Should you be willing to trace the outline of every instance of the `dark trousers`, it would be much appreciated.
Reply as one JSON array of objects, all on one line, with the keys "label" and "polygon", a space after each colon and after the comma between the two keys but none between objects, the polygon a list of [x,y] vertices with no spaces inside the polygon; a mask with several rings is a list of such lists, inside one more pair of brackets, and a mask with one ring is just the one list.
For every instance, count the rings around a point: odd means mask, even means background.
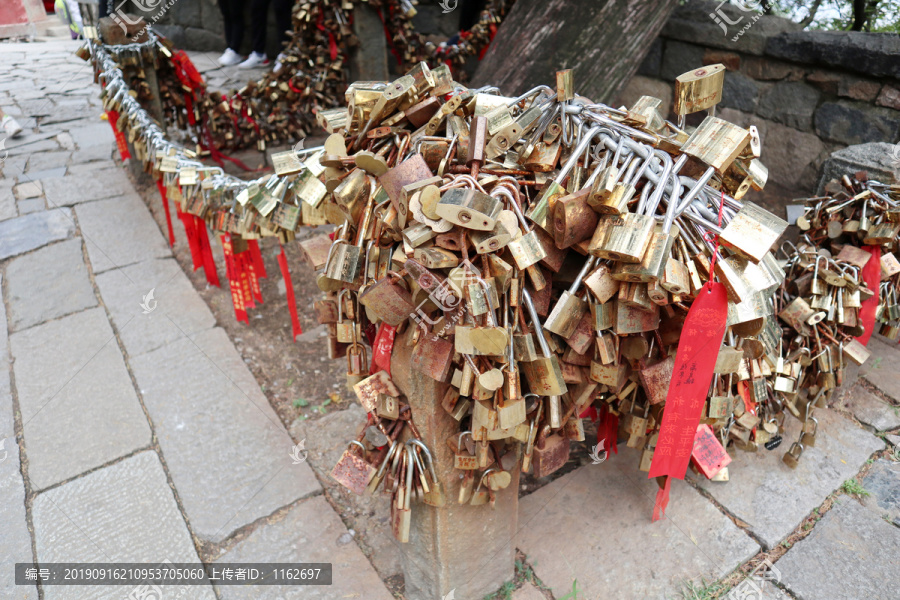
[{"label": "dark trousers", "polygon": [[218,0],[219,7],[223,17],[224,27],[224,32],[227,46],[237,52],[240,52],[240,47],[242,43],[245,25],[243,15],[243,10],[244,0]]},{"label": "dark trousers", "polygon": [[293,0],[251,0],[251,31],[252,51],[265,54],[266,50],[266,40],[268,8],[271,1],[274,5],[275,19],[278,29],[282,32],[281,41],[287,41],[290,37],[288,33],[292,28],[291,16],[292,12]]}]

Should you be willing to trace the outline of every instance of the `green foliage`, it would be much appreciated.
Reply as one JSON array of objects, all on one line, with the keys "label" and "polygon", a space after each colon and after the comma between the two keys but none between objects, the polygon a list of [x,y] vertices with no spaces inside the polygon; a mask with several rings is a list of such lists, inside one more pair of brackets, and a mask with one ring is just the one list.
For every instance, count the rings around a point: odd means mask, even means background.
[{"label": "green foliage", "polygon": [[577,579],[573,581],[572,592],[569,593],[559,598],[558,600],[577,600],[578,589],[577,588]]},{"label": "green foliage", "polygon": [[858,482],[854,479],[848,479],[843,483],[842,488],[843,491],[848,494],[853,495],[860,497],[866,496],[870,496],[870,493]]},{"label": "green foliage", "polygon": [[300,408],[307,407],[309,404],[308,400],[302,398],[298,398],[293,401],[293,406],[296,408]]}]

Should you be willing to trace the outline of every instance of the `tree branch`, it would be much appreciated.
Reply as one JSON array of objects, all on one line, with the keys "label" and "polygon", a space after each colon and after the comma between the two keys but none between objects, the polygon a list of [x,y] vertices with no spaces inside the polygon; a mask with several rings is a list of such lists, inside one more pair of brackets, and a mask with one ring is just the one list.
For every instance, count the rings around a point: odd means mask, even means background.
[{"label": "tree branch", "polygon": [[806,28],[811,24],[814,19],[818,9],[822,3],[822,0],[815,0],[813,4],[809,9],[809,14],[803,19],[799,23],[802,28]]}]

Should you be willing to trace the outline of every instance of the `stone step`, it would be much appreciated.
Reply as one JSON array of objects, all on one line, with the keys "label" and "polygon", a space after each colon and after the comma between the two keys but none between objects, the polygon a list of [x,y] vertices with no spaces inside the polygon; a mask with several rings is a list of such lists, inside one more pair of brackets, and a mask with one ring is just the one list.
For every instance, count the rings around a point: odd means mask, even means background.
[{"label": "stone step", "polygon": [[12,334],[9,347],[13,356],[16,386],[23,425],[29,477],[35,489],[42,489],[109,462],[150,444],[151,432],[139,402],[111,327],[102,308],[94,308]]},{"label": "stone step", "polygon": [[712,495],[727,511],[748,524],[751,531],[770,549],[787,537],[813,509],[821,505],[826,497],[841,486],[844,481],[856,474],[874,452],[884,448],[884,442],[832,409],[817,409],[813,415],[819,420],[816,446],[805,448],[796,470],[789,469],[782,461],[783,456],[800,434],[800,421],[786,416],[784,440],[779,447],[771,451],[761,448],[757,453],[739,452],[729,467],[730,482],[713,482],[701,477],[696,478],[700,486]]},{"label": "stone step", "polygon": [[897,549],[900,545],[900,530],[863,507],[855,500],[847,496],[839,496],[830,511],[818,522],[810,535],[796,544],[774,565],[780,572],[781,582],[801,600],[855,600],[864,598],[868,600],[894,600],[900,597],[900,579],[897,575]]},{"label": "stone step", "polygon": [[525,553],[537,576],[559,597],[572,592],[573,581],[577,580],[580,598],[654,598],[677,597],[684,581],[701,579],[716,580],[759,552],[760,546],[698,492],[682,481],[673,481],[666,519],[653,523],[651,517],[658,486],[637,469],[639,451],[620,446],[619,453],[600,465],[587,465],[560,478],[521,499],[516,547]]},{"label": "stone step", "polygon": [[356,544],[339,517],[322,495],[298,503],[278,517],[267,521],[216,560],[214,564],[231,562],[300,563],[329,562],[333,569],[333,584],[329,586],[255,586],[216,585],[222,600],[276,600],[286,598],[302,598],[306,600],[329,600],[343,598],[356,598],[368,600],[392,600],[392,596]]},{"label": "stone step", "polygon": [[[164,562],[198,564],[200,560],[157,455],[152,451],[145,451],[105,468],[38,495],[33,503],[33,518],[38,561],[44,563],[58,562],[145,563],[162,566]],[[119,586],[54,586],[43,587],[45,600],[122,600],[136,588]],[[165,593],[150,596],[154,586],[133,595],[137,597],[186,598],[201,600],[216,600],[211,585],[165,586]]]},{"label": "stone step", "polygon": [[131,359],[131,365],[153,425],[168,468],[195,534],[205,541],[221,542],[237,529],[271,514],[282,507],[322,489],[306,463],[294,464],[291,458],[293,443],[244,362],[221,328],[202,331],[192,339],[183,338]]},{"label": "stone step", "polygon": [[33,557],[25,507],[25,489],[14,425],[14,413],[8,352],[6,311],[0,309],[0,499],[0,529],[3,533],[0,545],[0,597],[21,600],[38,600],[37,586],[16,586],[14,578],[14,563],[31,561]]}]

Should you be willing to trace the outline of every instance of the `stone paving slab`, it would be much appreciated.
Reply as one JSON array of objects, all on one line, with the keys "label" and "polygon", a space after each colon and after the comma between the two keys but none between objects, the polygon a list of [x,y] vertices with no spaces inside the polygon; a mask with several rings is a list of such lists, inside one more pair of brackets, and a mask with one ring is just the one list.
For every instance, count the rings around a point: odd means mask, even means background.
[{"label": "stone paving slab", "polygon": [[[154,451],[146,451],[37,496],[33,505],[33,517],[38,560],[42,562],[134,562],[156,564],[168,562],[200,563],[199,558],[186,525],[180,513],[158,457]],[[44,600],[121,600],[131,593],[131,586],[45,586]],[[161,599],[216,600],[211,585],[201,586],[166,586]]]},{"label": "stone paving slab", "polygon": [[75,173],[56,178],[50,178],[43,180],[44,193],[51,205],[62,206],[69,206],[91,201],[116,197],[132,191],[132,186],[123,169],[119,168],[111,168],[106,170]]},{"label": "stone paving slab", "polygon": [[46,208],[43,198],[33,198],[20,201],[17,204],[19,213],[22,215],[28,214],[45,210]]},{"label": "stone paving slab", "polygon": [[[128,355],[134,357],[186,336],[190,337],[199,332],[215,327],[215,318],[205,303],[174,259],[151,259],[131,266],[105,272],[95,278],[105,305],[111,314],[114,325],[120,329],[120,337]],[[153,298],[144,303],[144,299],[152,290]]]},{"label": "stone paving slab", "polygon": [[776,565],[782,576],[781,582],[801,600],[895,600],[900,597],[900,578],[897,574],[900,567],[897,550],[900,545],[900,530],[867,510],[850,497],[842,496],[836,500],[832,509],[818,522],[810,535],[796,544]]},{"label": "stone paving slab", "polygon": [[882,400],[861,385],[855,385],[842,399],[842,405],[848,410],[861,422],[872,427],[878,431],[892,430],[900,426],[900,409]]},{"label": "stone paving slab", "polygon": [[875,461],[869,471],[861,482],[862,487],[871,494],[860,499],[863,505],[877,514],[884,517],[900,528],[900,462],[890,460],[880,459]]},{"label": "stone paving slab", "polygon": [[860,367],[859,376],[864,378],[885,394],[896,401],[900,401],[900,378],[898,374],[900,370],[900,351],[895,344],[889,345],[877,337],[873,336],[868,345],[868,349],[872,352],[872,356]]},{"label": "stone paving slab", "polygon": [[290,456],[293,443],[250,372],[222,329],[216,328],[199,333],[193,340],[184,338],[130,360],[170,473],[195,533],[202,539],[217,542],[226,538],[235,530],[321,489],[307,463],[293,465]]},{"label": "stone paving slab", "polygon": [[512,594],[512,600],[546,600],[545,596],[534,586],[529,583],[526,583]]},{"label": "stone paving slab", "polygon": [[37,586],[16,586],[14,582],[14,563],[33,561],[31,542],[26,519],[24,482],[21,473],[19,451],[14,428],[14,411],[11,388],[7,333],[6,312],[0,309],[0,499],[0,529],[3,533],[0,545],[0,597],[12,600],[38,600]]},{"label": "stone paving slab", "polygon": [[45,247],[11,261],[7,268],[7,300],[11,317],[11,330],[16,331],[97,305],[97,299],[93,290],[84,261],[81,238],[75,238]]},{"label": "stone paving slab", "polygon": [[15,186],[14,192],[17,200],[21,201],[30,198],[40,197],[42,194],[42,186],[40,182],[26,182]]},{"label": "stone paving slab", "polygon": [[19,401],[24,429],[25,446],[29,464],[29,477],[35,489],[42,489],[125,455],[150,444],[151,433],[103,308],[94,308],[13,334],[10,338]]},{"label": "stone paving slab", "polygon": [[16,203],[13,193],[14,180],[10,179],[0,179],[0,221],[10,219],[17,216]]},{"label": "stone paving slab", "polygon": [[761,448],[757,453],[739,452],[729,467],[730,481],[725,483],[712,482],[702,477],[696,478],[700,486],[705,489],[732,514],[749,525],[750,530],[762,540],[768,549],[776,545],[795,529],[805,517],[846,480],[856,474],[873,452],[884,448],[883,441],[831,409],[818,409],[814,412],[818,422],[816,446],[805,448],[796,470],[791,470],[781,460],[793,441],[799,439],[800,421],[788,416],[785,423],[784,441],[777,449],[770,451]]},{"label": "stone paving slab", "polygon": [[355,544],[338,516],[321,495],[301,502],[279,517],[262,524],[245,539],[214,562],[330,562],[333,566],[333,586],[216,586],[223,600],[330,600],[342,598],[358,598],[362,600],[389,600],[393,598],[363,554]]},{"label": "stone paving slab", "polygon": [[57,209],[10,219],[0,222],[0,260],[28,252],[46,245],[52,242],[68,238],[75,232],[75,225],[71,210],[67,209]]},{"label": "stone paving slab", "polygon": [[[64,150],[58,150],[60,151],[31,153],[26,171],[29,174],[33,172],[56,168],[66,166],[71,156],[71,152]],[[33,152],[31,149],[28,150]]]},{"label": "stone paving slab", "polygon": [[94,161],[107,161],[111,159],[115,148],[115,144],[111,142],[88,146],[73,152],[69,168],[85,163],[90,163]]},{"label": "stone paving slab", "polygon": [[120,267],[155,258],[172,256],[159,229],[141,199],[132,191],[129,184],[127,195],[120,198],[92,202],[77,206],[75,210],[80,228],[85,240],[94,274]]},{"label": "stone paving slab", "polygon": [[305,440],[305,447],[308,451],[308,463],[317,473],[332,498],[336,498],[343,507],[342,516],[364,545],[376,570],[385,578],[401,573],[402,569],[398,544],[391,531],[389,503],[383,495],[356,495],[329,477],[331,471],[347,447],[348,440],[355,439],[366,419],[365,410],[355,402],[346,409],[334,412],[314,421],[296,420],[291,426],[292,438],[299,441]]},{"label": "stone paving slab", "polygon": [[654,523],[650,521],[658,486],[635,469],[640,457],[638,451],[620,446],[619,453],[601,465],[584,466],[558,479],[521,499],[516,547],[525,553],[537,576],[559,597],[572,591],[573,580],[578,580],[579,598],[659,598],[677,596],[684,581],[705,577],[708,581],[718,579],[757,553],[760,546],[698,492],[682,481],[673,481],[666,519]]},{"label": "stone paving slab", "polygon": [[105,121],[99,121],[75,127],[68,128],[68,133],[79,149],[82,150],[92,146],[103,145],[108,145],[115,142],[115,138],[111,127],[109,123]]}]

